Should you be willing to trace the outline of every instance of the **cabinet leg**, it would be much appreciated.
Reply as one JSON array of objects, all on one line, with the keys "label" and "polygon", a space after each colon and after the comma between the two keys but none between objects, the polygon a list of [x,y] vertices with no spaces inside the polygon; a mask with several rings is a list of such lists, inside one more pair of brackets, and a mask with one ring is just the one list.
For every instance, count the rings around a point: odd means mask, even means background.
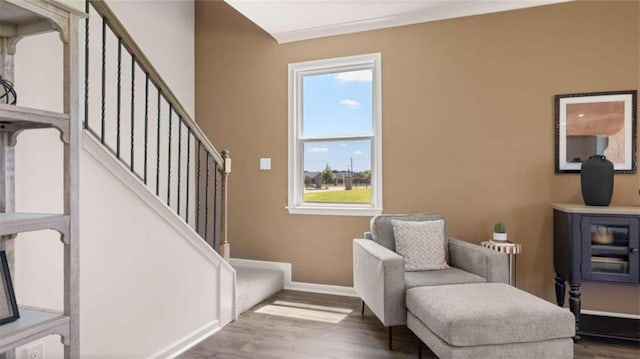
[{"label": "cabinet leg", "polygon": [[562,307],[564,306],[565,298],[565,280],[561,277],[557,275],[556,274],[555,281],[555,290],[556,298],[558,306]]},{"label": "cabinet leg", "polygon": [[573,341],[579,341],[581,338],[577,333],[579,329],[581,302],[580,295],[581,297],[580,289],[580,285],[570,284],[570,288],[569,292],[570,298],[569,302],[570,306],[570,311],[574,314],[575,318],[575,324],[576,334]]}]

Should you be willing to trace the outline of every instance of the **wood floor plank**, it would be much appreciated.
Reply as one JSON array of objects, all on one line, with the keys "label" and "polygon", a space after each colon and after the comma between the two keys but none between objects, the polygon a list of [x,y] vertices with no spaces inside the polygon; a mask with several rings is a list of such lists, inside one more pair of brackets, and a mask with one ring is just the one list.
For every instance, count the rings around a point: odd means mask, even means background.
[{"label": "wood floor plank", "polygon": [[[360,314],[360,302],[359,298],[290,291],[282,291],[244,314],[237,320],[181,355],[182,359],[270,359],[277,358],[314,359],[360,359],[417,358],[417,339],[413,333],[404,326],[394,327],[393,339],[394,351],[389,351],[387,345],[387,330],[373,314],[367,309],[363,318]],[[640,347],[635,343],[584,338],[581,342],[575,345],[574,358],[581,359],[640,359]],[[293,315],[298,316],[306,312],[300,308],[311,311],[307,319],[276,315],[276,313],[287,313],[288,307]],[[336,318],[335,313],[343,313],[347,315],[337,324],[320,320]],[[256,312],[267,305],[278,306],[271,314]],[[423,358],[437,358],[423,345]]]}]

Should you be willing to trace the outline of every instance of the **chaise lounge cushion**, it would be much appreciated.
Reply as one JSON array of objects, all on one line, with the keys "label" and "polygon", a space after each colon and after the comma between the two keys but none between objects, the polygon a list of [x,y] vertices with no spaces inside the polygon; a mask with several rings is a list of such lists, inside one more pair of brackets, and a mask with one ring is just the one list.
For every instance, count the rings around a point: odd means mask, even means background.
[{"label": "chaise lounge cushion", "polygon": [[446,286],[416,287],[407,290],[406,299],[407,309],[437,336],[452,346],[461,347],[480,345],[534,342],[573,337],[575,333],[575,322],[571,312],[518,289],[502,283],[477,283]]},{"label": "chaise lounge cushion", "polygon": [[[372,237],[375,242],[395,252],[396,252],[394,230],[391,222],[392,220],[405,221],[428,221],[444,219],[444,217],[440,214],[433,214],[423,213],[421,214],[401,214],[397,215],[385,214],[373,217],[370,224]],[[446,228],[446,223],[445,225],[445,257],[448,262],[448,246]]]},{"label": "chaise lounge cushion", "polygon": [[412,272],[405,272],[404,275],[406,289],[422,286],[430,286],[456,284],[473,283],[486,283],[485,279],[477,275],[452,267],[441,270],[420,271]]}]

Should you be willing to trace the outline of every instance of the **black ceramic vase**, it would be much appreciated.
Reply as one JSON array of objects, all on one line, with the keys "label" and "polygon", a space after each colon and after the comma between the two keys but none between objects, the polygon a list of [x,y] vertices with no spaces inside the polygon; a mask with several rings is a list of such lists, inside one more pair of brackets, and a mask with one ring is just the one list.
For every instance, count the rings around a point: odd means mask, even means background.
[{"label": "black ceramic vase", "polygon": [[610,204],[613,192],[614,178],[614,167],[611,161],[607,160],[605,156],[601,155],[593,155],[581,165],[581,186],[583,199],[586,205],[597,206],[607,206]]}]

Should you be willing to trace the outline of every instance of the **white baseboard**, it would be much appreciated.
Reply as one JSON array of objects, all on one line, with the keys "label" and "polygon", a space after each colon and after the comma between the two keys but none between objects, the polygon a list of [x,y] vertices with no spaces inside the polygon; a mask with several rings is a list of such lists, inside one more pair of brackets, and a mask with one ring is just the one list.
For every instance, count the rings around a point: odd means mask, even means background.
[{"label": "white baseboard", "polygon": [[200,328],[160,350],[149,357],[150,358],[174,358],[183,353],[215,333],[221,329],[221,328],[217,319],[206,324]]},{"label": "white baseboard", "polygon": [[317,293],[356,297],[358,296],[352,287],[320,284],[300,282],[292,282],[292,268],[291,263],[253,260],[232,258],[231,258],[229,262],[233,266],[241,266],[255,268],[266,268],[282,270],[285,274],[285,289],[288,290]]},{"label": "white baseboard", "polygon": [[355,291],[352,287],[320,284],[300,282],[291,282],[289,286],[285,286],[285,289],[289,290],[307,292],[326,294],[345,296],[355,297],[359,297]]},{"label": "white baseboard", "polygon": [[613,312],[602,311],[586,310],[581,310],[580,313],[583,314],[598,316],[616,317],[618,318],[639,319],[640,321],[640,315],[638,314],[619,313]]}]

